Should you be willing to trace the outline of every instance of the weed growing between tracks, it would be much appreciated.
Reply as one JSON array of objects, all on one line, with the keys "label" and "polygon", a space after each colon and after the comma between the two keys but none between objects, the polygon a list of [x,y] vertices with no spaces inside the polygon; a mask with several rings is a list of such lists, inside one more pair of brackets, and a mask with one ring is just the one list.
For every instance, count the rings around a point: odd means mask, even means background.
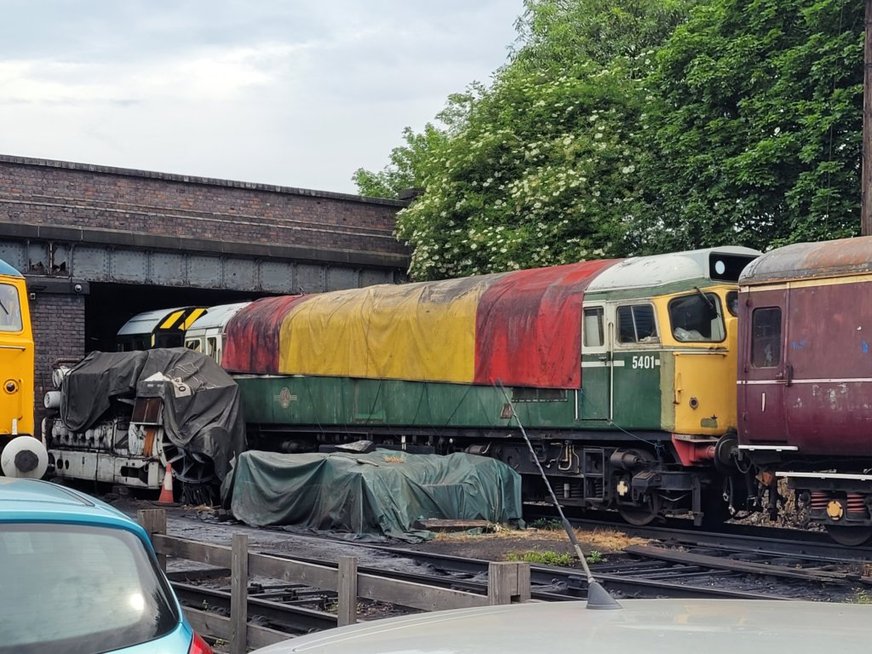
[{"label": "weed growing between tracks", "polygon": [[519,561],[537,564],[553,566],[566,567],[572,566],[575,562],[575,558],[572,554],[563,552],[556,552],[552,550],[538,551],[540,550],[530,550],[523,552],[509,552],[505,559],[509,561]]},{"label": "weed growing between tracks", "polygon": [[[518,529],[501,528],[490,533],[450,532],[438,533],[433,540],[416,545],[413,549],[495,561],[504,560],[524,560],[535,564],[569,566],[575,563],[575,556],[568,538],[559,523],[555,525],[546,523],[538,528]],[[597,528],[593,529],[577,529],[575,533],[584,551],[588,553],[588,563],[601,563],[603,558],[615,555],[627,546],[648,544],[649,539],[630,536],[616,529]]]},{"label": "weed growing between tracks", "polygon": [[[522,552],[509,552],[505,559],[509,561],[521,561],[535,564],[564,567],[573,567],[577,562],[575,557],[572,553],[558,552],[550,550],[529,550]],[[590,550],[585,557],[590,565],[605,562],[607,557],[597,550]]]},{"label": "weed growing between tracks", "polygon": [[858,590],[855,595],[855,603],[862,604],[872,604],[872,594],[865,590]]}]

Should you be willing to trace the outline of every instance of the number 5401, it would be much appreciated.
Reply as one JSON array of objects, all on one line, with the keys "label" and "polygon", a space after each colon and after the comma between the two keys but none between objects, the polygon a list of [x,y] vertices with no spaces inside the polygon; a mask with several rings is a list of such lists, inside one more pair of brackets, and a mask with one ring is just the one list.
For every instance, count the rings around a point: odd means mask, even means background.
[{"label": "number 5401", "polygon": [[632,369],[653,369],[656,365],[656,359],[654,355],[640,355],[632,357],[632,364],[631,362]]}]

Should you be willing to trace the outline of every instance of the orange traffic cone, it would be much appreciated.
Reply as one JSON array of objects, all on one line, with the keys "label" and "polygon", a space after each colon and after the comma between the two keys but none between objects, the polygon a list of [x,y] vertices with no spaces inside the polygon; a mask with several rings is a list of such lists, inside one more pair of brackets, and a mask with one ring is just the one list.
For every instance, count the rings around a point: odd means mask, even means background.
[{"label": "orange traffic cone", "polygon": [[173,481],[172,467],[170,462],[167,462],[165,473],[160,494],[158,500],[158,504],[174,504]]}]

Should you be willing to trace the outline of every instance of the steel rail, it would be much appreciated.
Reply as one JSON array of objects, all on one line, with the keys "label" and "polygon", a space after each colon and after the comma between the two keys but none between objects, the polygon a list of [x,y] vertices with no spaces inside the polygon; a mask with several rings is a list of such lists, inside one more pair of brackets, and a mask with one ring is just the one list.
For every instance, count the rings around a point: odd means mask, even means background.
[{"label": "steel rail", "polygon": [[[331,613],[254,597],[248,597],[248,618],[258,616],[262,618],[273,628],[293,634],[303,634],[330,628],[337,626],[337,616]],[[193,608],[203,609],[204,605],[225,611],[229,616],[231,596],[229,592],[177,581],[173,581],[171,584],[183,606],[187,605]]]},{"label": "steel rail", "polygon": [[[794,529],[726,523],[721,531],[706,531],[693,527],[687,520],[673,519],[665,525],[632,526],[617,517],[605,516],[601,513],[595,517],[569,517],[575,527],[610,528],[632,535],[655,539],[715,546],[732,546],[743,549],[755,549],[781,555],[813,556],[822,560],[826,558],[833,562],[858,562],[872,559],[872,546],[846,547],[833,542],[824,532],[811,532]],[[525,517],[540,518],[557,517],[543,506],[536,512],[525,513]]]}]

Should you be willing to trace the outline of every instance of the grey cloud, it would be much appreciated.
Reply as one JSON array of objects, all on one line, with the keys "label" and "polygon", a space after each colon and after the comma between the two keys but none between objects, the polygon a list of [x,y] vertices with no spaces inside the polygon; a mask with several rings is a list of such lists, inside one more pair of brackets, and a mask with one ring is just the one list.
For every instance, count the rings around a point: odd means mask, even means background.
[{"label": "grey cloud", "polygon": [[7,93],[0,95],[0,122],[17,125],[15,131],[0,132],[0,152],[338,191],[354,191],[349,177],[356,167],[382,168],[406,125],[419,129],[441,109],[449,93],[461,91],[473,80],[485,81],[504,62],[522,0],[443,0],[437,3],[412,0],[182,0],[125,0],[116,2],[3,0],[3,20],[0,24],[0,82],[6,80]]}]

